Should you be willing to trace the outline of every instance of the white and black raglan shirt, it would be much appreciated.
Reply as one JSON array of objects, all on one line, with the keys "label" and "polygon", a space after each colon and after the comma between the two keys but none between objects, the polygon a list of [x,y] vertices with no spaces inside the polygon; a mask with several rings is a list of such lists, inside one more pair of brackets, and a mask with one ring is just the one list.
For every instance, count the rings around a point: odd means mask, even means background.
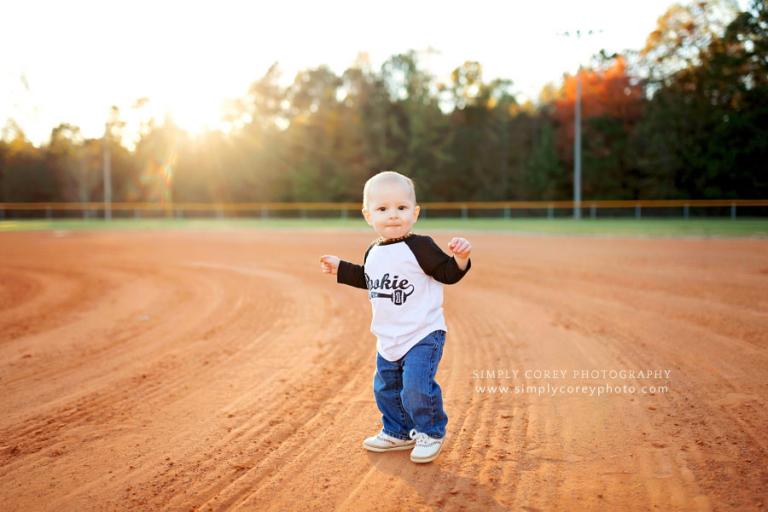
[{"label": "white and black raglan shirt", "polygon": [[444,253],[430,236],[410,234],[402,239],[376,241],[370,245],[365,253],[363,266],[340,260],[337,272],[337,282],[360,288],[367,289],[372,308],[371,332],[377,337],[377,351],[386,360],[397,361],[422,339],[435,330],[447,330],[443,312],[443,284],[453,284],[459,281],[471,268],[471,259],[463,272],[458,266],[454,258]]}]

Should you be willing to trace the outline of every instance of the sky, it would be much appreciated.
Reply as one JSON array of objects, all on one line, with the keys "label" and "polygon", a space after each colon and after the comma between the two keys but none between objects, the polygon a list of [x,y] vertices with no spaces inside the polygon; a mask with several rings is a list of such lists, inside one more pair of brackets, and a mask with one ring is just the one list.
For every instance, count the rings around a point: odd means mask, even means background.
[{"label": "sky", "polygon": [[[86,137],[100,136],[112,105],[118,106],[127,120],[139,115],[133,107],[139,98],[149,97],[143,115],[172,116],[176,123],[193,134],[221,127],[221,107],[229,100],[244,97],[250,84],[262,76],[273,62],[279,62],[286,84],[301,70],[325,64],[339,74],[351,65],[361,52],[366,52],[375,68],[392,55],[413,49],[424,53],[423,65],[440,80],[447,80],[451,70],[468,59],[481,62],[485,82],[498,77],[511,79],[519,100],[535,100],[544,84],[561,82],[563,73],[572,73],[600,50],[640,49],[659,18],[673,2],[669,0],[552,0],[545,2],[509,0],[458,2],[451,0],[389,0],[385,2],[333,0],[262,2],[255,1],[97,0],[18,0],[4,7],[0,25],[0,128],[12,117],[36,145],[49,139],[51,128],[64,121],[79,126]],[[603,31],[580,40],[559,35],[576,29]]]}]

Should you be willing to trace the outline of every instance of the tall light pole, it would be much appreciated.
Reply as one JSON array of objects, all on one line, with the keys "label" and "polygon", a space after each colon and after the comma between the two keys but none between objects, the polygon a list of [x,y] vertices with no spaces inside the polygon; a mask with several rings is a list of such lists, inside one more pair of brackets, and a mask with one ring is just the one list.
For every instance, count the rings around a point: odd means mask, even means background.
[{"label": "tall light pole", "polygon": [[580,80],[581,64],[576,75],[576,90],[574,144],[574,168],[573,191],[573,219],[581,219],[581,78]]},{"label": "tall light pole", "polygon": [[105,125],[105,131],[103,143],[103,189],[104,211],[104,216],[105,220],[111,220],[111,203],[112,199],[111,174],[111,153],[110,144],[111,140],[110,133],[110,124],[108,121]]},{"label": "tall light pole", "polygon": [[103,142],[103,187],[104,209],[104,216],[105,220],[111,220],[112,216],[111,208],[112,198],[111,167],[111,144],[115,134],[114,129],[122,124],[119,120],[119,110],[117,106],[112,106],[105,127]]},{"label": "tall light pole", "polygon": [[[581,105],[582,87],[580,73],[582,68],[580,63],[576,75],[576,92],[574,124],[574,153],[573,188],[573,219],[581,219],[581,176],[582,172],[581,165]],[[558,34],[567,37],[574,36],[580,41],[582,36],[595,34],[603,32],[601,30],[589,30],[583,33],[580,29],[573,32],[568,31]]]}]

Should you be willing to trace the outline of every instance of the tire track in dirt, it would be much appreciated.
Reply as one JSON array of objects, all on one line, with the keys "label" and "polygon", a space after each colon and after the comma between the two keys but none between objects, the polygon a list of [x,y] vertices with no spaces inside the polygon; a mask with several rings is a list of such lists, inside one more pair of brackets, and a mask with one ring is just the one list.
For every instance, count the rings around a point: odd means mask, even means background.
[{"label": "tire track in dirt", "polygon": [[[126,341],[157,326],[158,321],[145,312],[154,308],[157,304],[182,302],[185,298],[184,293],[173,286],[176,279],[157,273],[143,279],[136,275],[142,270],[110,269],[109,274],[99,269],[103,276],[110,276],[98,307],[79,311],[77,315],[72,316],[68,324],[48,331],[57,338],[58,357],[49,357],[42,363],[34,365],[28,364],[27,373],[15,368],[13,376],[4,378],[3,382],[8,385],[18,380],[26,380],[33,372],[38,379],[51,379],[69,371],[82,371],[82,360],[68,358],[64,350],[75,350],[81,355],[95,360],[107,351],[110,355]],[[3,357],[12,357],[13,351],[26,351],[30,357],[30,362],[39,362],[31,356],[47,356],[52,347],[50,343],[37,343],[35,336],[27,336],[17,342],[1,348]],[[119,299],[112,300],[110,290],[119,289]],[[99,341],[88,344],[77,341],[85,337]],[[117,319],[111,316],[114,309],[120,310],[120,315]],[[130,285],[119,286],[120,281],[131,280]],[[175,293],[173,300],[165,297],[170,293]],[[101,320],[104,316],[110,320]]]},{"label": "tire track in dirt", "polygon": [[0,344],[8,343],[19,337],[42,332],[66,322],[68,318],[81,308],[86,307],[97,300],[103,283],[98,277],[88,273],[74,270],[64,271],[48,267],[37,268],[4,263],[5,269],[12,269],[13,274],[3,285],[4,289],[8,284],[13,288],[3,293],[14,293],[19,289],[22,294],[6,300],[11,303],[10,308],[2,308],[3,314],[0,321]]},{"label": "tire track in dirt", "polygon": [[[29,302],[40,293],[43,287],[38,280],[31,276],[18,273],[18,270],[10,271],[7,267],[0,270],[0,311],[3,311],[7,315],[12,309],[16,309]],[[5,322],[5,328],[0,332],[4,332],[14,324],[14,322]],[[10,334],[5,333],[4,338]]]},{"label": "tire track in dirt", "polygon": [[[148,350],[151,346],[130,347],[126,342],[141,334],[162,337],[169,337],[169,331],[164,332],[157,328],[163,324],[155,321],[155,325],[145,328],[140,326],[126,333],[122,332],[126,328],[122,325],[111,329],[102,337],[113,340],[104,346],[84,351],[89,359],[99,362],[99,357],[111,360],[115,366],[119,366],[127,359],[126,354],[132,358],[146,359],[153,354]],[[188,292],[181,293],[175,292],[165,299],[167,309],[167,303],[176,303],[195,300],[193,295]],[[163,277],[153,274],[152,279],[156,281],[164,278],[168,284],[178,282],[178,277]],[[212,336],[215,332],[216,326],[203,331],[199,337],[203,340]],[[209,286],[205,286],[205,292],[201,289],[196,298],[204,296],[210,298]],[[205,316],[220,316],[225,312],[223,307],[220,311],[212,311]],[[44,379],[54,378],[56,373],[49,372],[42,375]],[[66,368],[70,370],[77,370],[77,366]],[[137,348],[145,350],[138,353]],[[221,302],[217,298],[216,303]],[[228,320],[225,316],[222,320]],[[222,322],[221,318],[216,322]],[[168,329],[168,324],[164,327]]]},{"label": "tire track in dirt", "polygon": [[[627,290],[624,297],[629,304],[617,304],[611,301],[597,299],[601,294],[581,294],[578,301],[571,299],[570,304],[585,304],[583,311],[576,312],[564,301],[562,309],[570,312],[567,318],[559,323],[567,330],[580,332],[592,338],[602,339],[608,342],[620,340],[615,356],[621,367],[658,367],[660,358],[648,358],[648,354],[656,351],[640,351],[633,347],[646,347],[649,336],[647,329],[627,329],[627,325],[605,320],[613,317],[623,319],[634,316],[643,321],[637,323],[647,326],[655,321],[668,324],[656,334],[660,338],[671,331],[692,330],[696,333],[680,332],[680,338],[718,340],[732,351],[734,339],[720,339],[719,335],[708,332],[697,323],[690,325],[686,322],[679,322],[680,316],[662,315],[660,310],[649,314],[644,308],[638,312],[638,294]],[[658,417],[663,410],[667,417],[672,415],[663,404],[654,403],[643,410],[638,406],[632,421],[626,423],[641,426],[643,435],[649,434],[654,437],[638,440],[646,444],[651,444],[653,451],[650,456],[644,452],[638,453],[643,462],[644,481],[652,483],[658,474],[658,467],[666,468],[661,472],[667,480],[660,480],[660,483],[682,481],[692,483],[694,478],[692,470],[685,458],[669,453],[669,439],[674,440],[680,436],[680,432],[659,431],[659,425],[652,423],[649,414]],[[671,486],[655,485],[647,487],[652,500],[660,506],[670,506],[678,508],[684,505],[684,496],[694,496],[691,508],[704,509],[709,508],[709,500],[695,487],[689,494]],[[720,438],[727,435],[728,429],[712,431],[702,437]],[[762,355],[748,344],[740,347],[753,357]],[[706,397],[691,401],[690,407],[699,408],[707,403]],[[694,397],[701,394],[693,386],[685,390],[685,394]],[[733,444],[762,445],[757,437],[746,443],[733,441]],[[614,310],[614,315],[595,316],[594,311],[606,312]],[[683,445],[680,453],[699,451]],[[733,381],[716,371],[724,384]],[[540,298],[542,302],[553,303],[554,298],[548,296]],[[699,439],[703,436],[699,434],[690,433],[684,437]],[[641,332],[642,336],[629,336],[627,332]],[[578,291],[585,292],[589,289],[582,284]],[[528,290],[529,298],[535,295],[535,290]],[[664,497],[669,497],[674,501],[665,503]],[[673,409],[675,416],[679,416],[679,410]],[[733,366],[744,366],[744,361]],[[679,470],[676,475],[669,472]],[[619,350],[627,357],[620,356]],[[683,423],[674,423],[678,427]]]},{"label": "tire track in dirt", "polygon": [[[79,399],[73,404],[59,409],[55,414],[58,421],[52,423],[45,415],[27,420],[22,429],[16,427],[12,435],[6,432],[2,433],[4,441],[10,445],[15,457],[29,451],[33,452],[43,446],[50,445],[53,437],[57,431],[76,428],[96,422],[100,424],[108,423],[115,418],[127,418],[133,413],[135,408],[151,406],[156,398],[173,393],[178,383],[184,381],[184,373],[174,380],[165,379],[163,375],[169,370],[179,368],[181,365],[170,360],[164,353],[160,352],[160,359],[156,362],[136,368],[140,372],[113,383],[108,383],[110,392],[96,392]],[[223,312],[212,310],[217,321],[229,319]],[[29,446],[29,434],[34,434],[36,444]],[[151,355],[146,351],[140,354],[141,359]],[[189,370],[187,377],[194,372],[199,376],[200,372],[196,370]],[[143,397],[141,403],[135,400],[136,395]],[[152,348],[151,344],[142,348]],[[204,331],[203,339],[207,338]]]},{"label": "tire track in dirt", "polygon": [[[71,410],[77,412],[69,416],[65,409],[64,414],[60,410],[58,415],[62,420],[58,425],[60,428],[67,428],[71,429],[78,426],[75,420],[85,418],[92,421],[92,411],[96,408],[109,404],[114,405],[118,404],[117,409],[124,408],[119,412],[124,416],[127,412],[121,403],[123,398],[128,398],[130,401],[131,395],[135,406],[136,404],[135,397],[138,387],[139,395],[143,394],[146,401],[153,397],[139,386],[135,384],[130,393],[126,392],[121,382],[115,388],[119,389],[123,388],[123,391],[119,391],[110,395],[106,394],[97,401],[79,401]],[[158,389],[163,384],[165,392],[168,388],[165,385],[169,382],[155,383],[154,389]],[[11,447],[10,451],[16,456],[20,454],[20,449]],[[138,379],[138,383],[145,383],[146,374],[142,374],[140,379]],[[226,321],[227,317],[220,314],[223,312],[217,312],[219,322],[222,318]],[[50,438],[46,438],[39,440],[44,444],[50,444]],[[32,429],[37,429],[38,425],[34,425],[26,432],[22,432],[22,437]],[[132,376],[133,383],[137,384],[137,378]],[[39,429],[32,432],[40,433]],[[148,382],[154,382],[151,378]],[[132,405],[129,401],[126,405]],[[163,368],[164,370],[169,368]]]}]

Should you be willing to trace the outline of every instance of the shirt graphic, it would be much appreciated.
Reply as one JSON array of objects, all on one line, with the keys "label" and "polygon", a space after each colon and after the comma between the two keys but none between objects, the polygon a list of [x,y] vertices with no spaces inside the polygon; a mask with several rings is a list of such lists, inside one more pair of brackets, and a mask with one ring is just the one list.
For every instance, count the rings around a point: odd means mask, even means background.
[{"label": "shirt graphic", "polygon": [[391,299],[392,303],[399,306],[404,304],[407,298],[413,293],[415,289],[414,285],[409,283],[407,279],[398,280],[399,276],[395,275],[390,281],[390,273],[386,273],[379,279],[372,279],[365,273],[365,277],[370,299],[379,298],[386,298]]}]

